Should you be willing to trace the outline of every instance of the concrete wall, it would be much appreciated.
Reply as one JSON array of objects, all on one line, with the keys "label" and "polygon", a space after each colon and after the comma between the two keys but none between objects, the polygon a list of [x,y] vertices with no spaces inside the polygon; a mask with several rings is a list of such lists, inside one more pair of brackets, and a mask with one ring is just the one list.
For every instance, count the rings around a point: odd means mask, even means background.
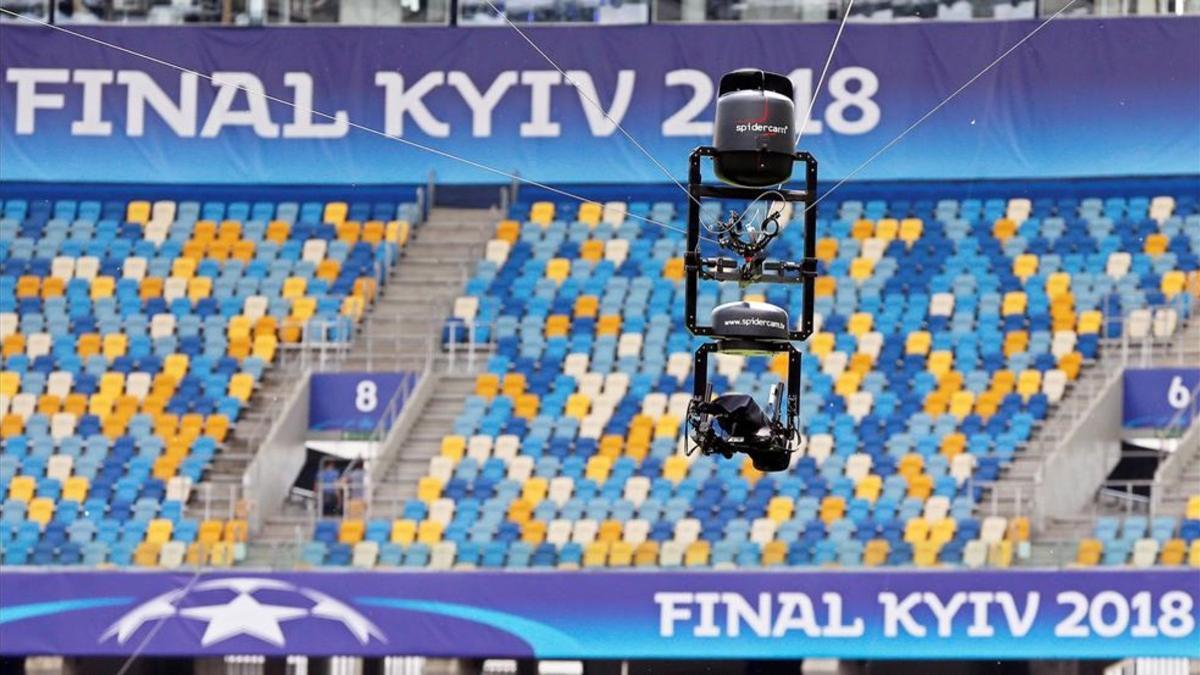
[{"label": "concrete wall", "polygon": [[291,392],[281,412],[243,476],[243,486],[246,497],[254,503],[248,523],[252,532],[258,532],[269,517],[279,511],[305,461],[305,443],[308,429],[311,370],[302,374],[300,383]]}]

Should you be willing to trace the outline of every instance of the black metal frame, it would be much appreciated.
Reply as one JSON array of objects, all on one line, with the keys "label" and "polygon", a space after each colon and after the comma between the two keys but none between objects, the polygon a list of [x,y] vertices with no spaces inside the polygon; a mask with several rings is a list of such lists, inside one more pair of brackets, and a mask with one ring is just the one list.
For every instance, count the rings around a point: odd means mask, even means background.
[{"label": "black metal frame", "polygon": [[[815,252],[816,220],[817,162],[808,152],[795,152],[792,159],[805,165],[805,190],[707,185],[702,182],[701,157],[715,157],[716,148],[702,145],[690,154],[688,189],[691,199],[689,204],[685,261],[686,326],[693,335],[714,337],[715,341],[703,345],[695,352],[693,397],[689,411],[689,422],[698,435],[695,439],[704,453],[716,452],[728,456],[742,449],[719,441],[712,432],[708,415],[699,413],[695,408],[709,400],[708,369],[709,353],[726,351],[735,352],[788,353],[787,404],[786,424],[778,422],[778,410],[773,411],[772,428],[774,439],[769,450],[789,451],[791,440],[797,437],[801,386],[801,354],[791,342],[805,340],[812,334],[817,261]],[[744,262],[749,276],[743,271],[743,265],[730,257],[703,258],[700,254],[700,200],[704,198],[757,199],[768,193],[778,194],[784,201],[804,204],[804,255],[801,262],[752,260]],[[727,338],[714,334],[712,326],[699,324],[697,320],[697,294],[699,279],[727,281],[803,284],[803,303],[800,330],[788,330],[787,340],[756,340],[744,338]]]}]

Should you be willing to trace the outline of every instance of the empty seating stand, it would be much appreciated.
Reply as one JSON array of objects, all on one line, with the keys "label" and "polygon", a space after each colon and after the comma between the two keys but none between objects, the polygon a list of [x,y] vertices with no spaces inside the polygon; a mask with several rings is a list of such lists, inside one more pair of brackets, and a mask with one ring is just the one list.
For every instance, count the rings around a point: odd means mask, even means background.
[{"label": "empty seating stand", "polygon": [[278,350],[316,333],[317,340],[348,339],[354,323],[371,302],[386,265],[396,260],[419,213],[414,204],[349,204],[345,203],[39,200],[10,199],[0,204],[0,450],[0,555],[4,564],[227,565],[243,554],[246,531],[244,506],[230,520],[197,520],[186,509],[189,493],[227,437]]}]

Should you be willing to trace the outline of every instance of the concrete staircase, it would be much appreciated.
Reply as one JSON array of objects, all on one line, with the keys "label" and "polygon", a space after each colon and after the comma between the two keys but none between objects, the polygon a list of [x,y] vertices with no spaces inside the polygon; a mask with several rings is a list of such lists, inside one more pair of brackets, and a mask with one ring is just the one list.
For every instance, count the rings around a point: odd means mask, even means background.
[{"label": "concrete staircase", "polygon": [[[1115,339],[1104,348],[1096,361],[1086,365],[1080,376],[1043,424],[1036,429],[1034,437],[1026,449],[1016,455],[1013,462],[1002,474],[994,488],[986,492],[978,510],[981,517],[994,514],[1009,517],[1020,515],[1031,516],[1035,476],[1045,460],[1080,416],[1093,402],[1093,394],[1113,370],[1125,367],[1145,367],[1200,363],[1200,317],[1194,317],[1180,325],[1171,338],[1130,345],[1130,355],[1123,361],[1120,342]],[[1124,515],[1124,510],[1097,501],[1073,517],[1060,519],[1046,518],[1043,529],[1036,535],[1031,564],[1055,565],[1072,559],[1079,539],[1088,536],[1098,515]],[[1160,513],[1166,515],[1182,514],[1188,494],[1200,491],[1200,453],[1181,474],[1177,486],[1167,486]]]},{"label": "concrete staircase", "polygon": [[[389,516],[409,496],[428,467],[428,458],[439,451],[442,436],[447,433],[475,382],[462,355],[454,360],[455,375],[447,372],[451,362],[440,346],[442,328],[493,231],[500,214],[484,209],[434,208],[425,222],[417,229],[377,300],[364,319],[348,352],[328,370],[361,371],[423,370],[431,359],[435,390],[409,440],[376,495],[383,500],[371,515]],[[309,540],[316,517],[311,504],[287,501],[279,513],[271,517],[249,545],[246,565],[288,566],[294,559],[296,544]],[[237,481],[253,453],[244,451],[238,455],[240,465],[229,461],[230,472],[236,470]],[[280,379],[283,395],[290,385],[288,374],[279,369],[273,376]],[[475,362],[476,368],[483,366],[485,356]]]},{"label": "concrete staircase", "polygon": [[439,453],[443,437],[451,432],[454,421],[463,410],[465,398],[474,391],[475,376],[471,374],[440,375],[433,393],[409,437],[407,444],[388,470],[383,481],[375,487],[372,503],[372,515],[376,517],[397,517],[402,510],[403,501],[416,496],[417,483],[428,471],[430,458]]}]

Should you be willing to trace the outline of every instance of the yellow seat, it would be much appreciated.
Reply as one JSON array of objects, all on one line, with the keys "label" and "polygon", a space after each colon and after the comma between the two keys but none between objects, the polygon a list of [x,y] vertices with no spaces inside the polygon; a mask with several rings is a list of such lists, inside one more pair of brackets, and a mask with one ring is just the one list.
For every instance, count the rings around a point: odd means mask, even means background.
[{"label": "yellow seat", "polygon": [[161,548],[161,544],[148,541],[144,541],[136,547],[134,552],[133,561],[136,566],[143,567],[157,567]]},{"label": "yellow seat", "polygon": [[900,222],[899,237],[909,248],[922,236],[923,230],[923,220],[916,218],[907,218]]},{"label": "yellow seat", "polygon": [[601,315],[596,326],[596,331],[598,336],[609,335],[619,335],[622,325],[622,317],[619,315]]},{"label": "yellow seat", "polygon": [[823,238],[817,240],[815,248],[817,258],[825,262],[831,262],[836,258],[838,250],[838,243],[837,239],[829,238]]},{"label": "yellow seat", "polygon": [[549,315],[545,322],[545,334],[547,338],[560,337],[566,337],[570,331],[571,321],[569,316],[563,314]]},{"label": "yellow seat", "polygon": [[476,378],[475,389],[475,394],[482,397],[490,399],[494,397],[499,393],[500,387],[500,380],[498,375],[491,373],[482,373]]},{"label": "yellow seat", "polygon": [[1029,541],[1030,535],[1030,522],[1027,516],[1018,516],[1011,519],[1008,526],[1006,534],[1006,538],[1012,541],[1017,542]]},{"label": "yellow seat", "polygon": [[348,212],[348,205],[344,202],[330,202],[325,205],[323,216],[323,222],[335,224],[339,224],[346,219]]},{"label": "yellow seat", "polygon": [[407,546],[415,541],[417,532],[417,525],[413,520],[401,519],[393,521],[390,536],[390,542]]},{"label": "yellow seat", "polygon": [[949,372],[953,368],[954,358],[953,352],[946,350],[931,351],[927,360],[927,370],[939,378],[940,378]]},{"label": "yellow seat", "polygon": [[93,300],[112,297],[115,289],[115,280],[110,276],[97,276],[91,282],[90,295]]},{"label": "yellow seat", "polygon": [[1188,555],[1188,566],[1195,568],[1200,568],[1200,539],[1194,539],[1190,545]]},{"label": "yellow seat", "polygon": [[682,480],[686,477],[688,469],[688,462],[686,456],[675,454],[668,457],[663,464],[663,477],[676,483]]},{"label": "yellow seat", "polygon": [[160,545],[171,540],[173,528],[173,521],[163,518],[159,518],[150,521],[147,527],[144,541]]},{"label": "yellow seat", "polygon": [[603,208],[601,204],[594,202],[585,202],[580,205],[577,217],[578,221],[593,227],[599,224],[603,213]]},{"label": "yellow seat", "polygon": [[826,496],[822,501],[820,507],[820,519],[827,525],[842,518],[845,512],[845,500],[839,496]]},{"label": "yellow seat", "polygon": [[850,277],[856,281],[864,281],[872,276],[875,264],[873,260],[866,258],[856,258],[851,263],[849,273]]},{"label": "yellow seat", "polygon": [[29,521],[38,523],[39,527],[44,530],[46,526],[52,518],[55,510],[55,502],[51,499],[42,497],[32,499],[28,504],[26,516]]},{"label": "yellow seat", "polygon": [[787,549],[787,544],[781,541],[773,540],[764,544],[762,549],[761,562],[763,566],[780,566],[786,563]]},{"label": "yellow seat", "polygon": [[767,511],[767,517],[776,522],[781,523],[791,518],[794,510],[794,502],[792,498],[785,496],[777,496],[772,498],[768,504]]},{"label": "yellow seat", "polygon": [[917,517],[911,519],[906,522],[904,532],[904,541],[914,545],[919,542],[923,542],[929,539],[930,527],[928,521],[921,517]]},{"label": "yellow seat", "polygon": [[613,519],[607,519],[600,523],[597,530],[596,540],[609,543],[621,540],[623,533],[623,526],[620,521]]},{"label": "yellow seat", "polygon": [[1099,333],[1103,322],[1103,316],[1101,312],[1097,310],[1089,310],[1080,313],[1078,319],[1076,330],[1079,334],[1092,334]]},{"label": "yellow seat", "polygon": [[708,565],[711,551],[711,546],[707,540],[699,540],[690,544],[685,551],[684,560],[684,565],[688,567],[699,567]]},{"label": "yellow seat", "polygon": [[658,565],[659,549],[658,543],[653,541],[646,541],[637,546],[634,553],[634,565],[640,567],[654,567]]},{"label": "yellow seat", "polygon": [[1178,566],[1183,564],[1187,553],[1187,544],[1181,539],[1176,539],[1167,540],[1163,545],[1159,555],[1159,564],[1165,566]]},{"label": "yellow seat", "polygon": [[869,474],[859,481],[855,488],[855,498],[864,499],[871,503],[875,503],[882,491],[882,478],[874,474]]},{"label": "yellow seat", "polygon": [[967,439],[966,435],[961,432],[952,432],[943,437],[940,447],[940,452],[944,455],[951,457],[961,454],[965,451]]},{"label": "yellow seat", "polygon": [[1013,559],[1013,542],[1009,540],[1003,540],[990,545],[988,552],[988,564],[993,567],[1004,568],[1010,567]]},{"label": "yellow seat", "polygon": [[814,293],[816,297],[826,297],[833,296],[836,291],[836,278],[828,276],[821,276],[816,279]]},{"label": "yellow seat", "polygon": [[1163,274],[1160,283],[1160,288],[1163,294],[1170,298],[1182,292],[1185,288],[1187,279],[1185,273],[1179,270],[1172,270]]},{"label": "yellow seat", "polygon": [[1078,546],[1076,558],[1076,564],[1084,566],[1094,566],[1099,564],[1104,546],[1100,540],[1092,538],[1087,538],[1080,541]]},{"label": "yellow seat", "polygon": [[516,242],[520,234],[520,224],[514,220],[502,220],[497,224],[496,233],[496,239],[505,241],[511,244]]},{"label": "yellow seat", "polygon": [[674,281],[682,280],[685,275],[684,259],[680,257],[673,257],[666,261],[662,269],[662,274],[663,278]]},{"label": "yellow seat", "polygon": [[26,502],[32,501],[36,488],[36,484],[35,480],[32,476],[20,475],[12,478],[9,484],[8,495],[10,499]]},{"label": "yellow seat", "polygon": [[127,350],[127,336],[123,333],[111,333],[104,336],[103,341],[102,353],[105,358],[110,361],[125,355]]},{"label": "yellow seat", "polygon": [[546,278],[553,280],[560,285],[570,274],[570,261],[564,258],[553,258],[547,262],[545,273]]},{"label": "yellow seat", "polygon": [[928,499],[932,492],[933,488],[933,478],[927,474],[922,473],[915,476],[910,480],[907,495],[922,501]]},{"label": "yellow seat", "polygon": [[294,299],[302,297],[305,293],[307,284],[307,280],[302,277],[290,277],[285,279],[282,288],[282,297],[286,299]]},{"label": "yellow seat", "polygon": [[1154,233],[1147,236],[1144,243],[1144,252],[1149,255],[1156,256],[1163,254],[1167,249],[1169,241],[1166,235],[1161,233]]},{"label": "yellow seat", "polygon": [[363,520],[359,519],[346,519],[341,522],[338,529],[338,542],[345,544],[356,544],[362,540],[365,532],[365,525]]},{"label": "yellow seat", "polygon": [[555,206],[553,202],[547,201],[540,201],[534,203],[531,207],[529,220],[534,223],[545,226],[554,220],[555,212]]},{"label": "yellow seat", "polygon": [[607,480],[612,467],[612,462],[611,458],[598,455],[593,455],[587,462],[585,472],[585,477],[594,481],[598,484],[602,484]]},{"label": "yellow seat", "polygon": [[212,545],[218,543],[221,539],[223,532],[223,522],[216,520],[204,520],[201,524],[198,530],[197,537],[197,542],[206,545]]},{"label": "yellow seat", "polygon": [[894,218],[883,218],[876,222],[873,236],[886,242],[895,239],[900,227],[900,222]]},{"label": "yellow seat", "polygon": [[1027,297],[1025,293],[1020,291],[1012,291],[1004,294],[1002,302],[1001,314],[1005,316],[1021,314],[1025,313],[1027,305]]},{"label": "yellow seat", "polygon": [[548,487],[548,482],[545,477],[535,476],[527,480],[523,486],[521,498],[532,503],[539,503],[546,498]]},{"label": "yellow seat", "polygon": [[574,304],[574,316],[577,318],[596,318],[599,307],[599,299],[593,295],[584,295],[578,297]]},{"label": "yellow seat", "polygon": [[952,540],[956,529],[956,521],[952,518],[944,518],[931,524],[929,531],[929,540],[941,546]]},{"label": "yellow seat", "polygon": [[127,205],[126,221],[144,225],[149,221],[151,214],[151,205],[150,201],[139,200],[132,201]]},{"label": "yellow seat", "polygon": [[564,412],[566,416],[582,420],[588,415],[591,405],[590,397],[585,394],[576,393],[570,395],[567,400]]},{"label": "yellow seat", "polygon": [[441,497],[442,488],[443,486],[441,481],[435,477],[425,476],[420,479],[418,483],[417,494],[418,499],[427,503],[431,503]]},{"label": "yellow seat", "polygon": [[1187,501],[1185,509],[1185,519],[1192,520],[1200,520],[1200,494],[1190,495]]},{"label": "yellow seat", "polygon": [[1053,300],[1069,292],[1071,284],[1071,275],[1067,272],[1055,272],[1048,276],[1046,282],[1046,290],[1047,296]]},{"label": "yellow seat", "polygon": [[228,390],[229,395],[244,402],[250,398],[254,384],[253,376],[248,373],[237,373],[230,378]]},{"label": "yellow seat", "polygon": [[918,567],[931,567],[937,565],[940,547],[936,542],[930,541],[921,541],[913,544],[913,562]]},{"label": "yellow seat", "polygon": [[523,524],[532,518],[533,504],[527,500],[521,499],[516,499],[510,505],[508,511],[508,519],[518,524]]},{"label": "yellow seat", "polygon": [[887,540],[881,539],[873,539],[868,541],[864,548],[863,559],[863,565],[871,567],[875,567],[885,565],[890,551],[890,546]]},{"label": "yellow seat", "polygon": [[809,341],[809,352],[814,355],[821,357],[826,356],[832,352],[835,346],[835,338],[834,334],[827,332],[817,332],[812,335]]},{"label": "yellow seat", "polygon": [[862,376],[860,373],[848,370],[842,373],[837,379],[835,383],[835,392],[839,395],[845,397],[849,397],[858,391],[861,384]]},{"label": "yellow seat", "polygon": [[1037,273],[1039,259],[1037,255],[1033,254],[1021,254],[1014,259],[1012,266],[1012,273],[1024,283],[1030,277]]},{"label": "yellow seat", "polygon": [[1016,234],[1017,229],[1017,225],[1014,220],[1007,218],[1000,218],[994,222],[992,233],[994,237],[1002,241],[1009,239]]},{"label": "yellow seat", "polygon": [[906,338],[905,347],[906,354],[913,355],[923,355],[928,354],[931,347],[932,341],[931,334],[926,331],[915,331],[908,334]]},{"label": "yellow seat", "polygon": [[604,567],[607,563],[609,547],[608,542],[596,541],[589,544],[584,550],[583,563],[583,567]]},{"label": "yellow seat", "polygon": [[858,219],[852,224],[851,231],[851,237],[858,240],[864,240],[872,236],[875,228],[874,221],[867,219]]},{"label": "yellow seat", "polygon": [[90,487],[88,478],[84,476],[70,476],[64,483],[62,493],[62,497],[63,501],[74,501],[82,504],[86,499]]},{"label": "yellow seat", "polygon": [[440,522],[432,520],[422,520],[417,528],[416,541],[427,544],[434,544],[441,541],[444,527]]},{"label": "yellow seat", "polygon": [[1041,387],[1041,373],[1039,370],[1026,370],[1021,372],[1018,378],[1016,388],[1017,393],[1021,395],[1024,400],[1028,400],[1032,396],[1040,391]]},{"label": "yellow seat", "polygon": [[873,315],[866,312],[857,312],[852,314],[847,325],[847,331],[858,338],[871,331],[873,326]]}]

